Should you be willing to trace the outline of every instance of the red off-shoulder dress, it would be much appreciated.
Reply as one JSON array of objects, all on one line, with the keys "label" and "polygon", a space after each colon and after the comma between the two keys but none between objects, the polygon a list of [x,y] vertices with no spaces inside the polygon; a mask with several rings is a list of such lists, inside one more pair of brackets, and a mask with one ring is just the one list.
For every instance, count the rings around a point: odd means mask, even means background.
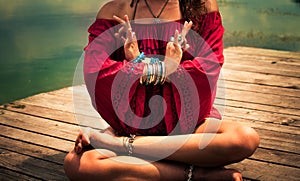
[{"label": "red off-shoulder dress", "polygon": [[[187,41],[191,47],[184,53],[178,70],[169,76],[170,82],[167,82],[162,85],[143,85],[139,83],[139,78],[143,71],[144,63],[135,63],[127,61],[125,58],[122,41],[115,38],[114,34],[119,30],[120,27],[117,21],[105,19],[98,19],[89,27],[89,44],[85,47],[84,74],[85,82],[91,98],[93,105],[105,121],[120,135],[127,135],[131,134],[142,135],[167,135],[192,133],[207,117],[221,118],[217,110],[213,108],[216,92],[216,86],[220,71],[224,61],[222,38],[224,30],[219,12],[210,12],[193,21],[194,27],[187,36]],[[176,29],[180,31],[185,20],[179,20],[150,24],[132,23],[132,27],[137,37],[140,51],[145,53],[145,55],[150,57],[157,56],[162,62],[165,54],[166,46],[171,36],[173,36]],[[157,95],[162,96],[164,99],[159,99]]]}]

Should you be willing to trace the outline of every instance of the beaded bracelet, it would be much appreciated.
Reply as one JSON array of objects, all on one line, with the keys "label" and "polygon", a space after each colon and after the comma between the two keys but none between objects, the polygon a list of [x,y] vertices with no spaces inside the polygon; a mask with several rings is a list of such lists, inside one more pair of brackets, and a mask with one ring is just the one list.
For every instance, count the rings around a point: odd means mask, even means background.
[{"label": "beaded bracelet", "polygon": [[144,58],[145,60],[145,57],[144,52],[141,52],[139,56],[133,60],[133,63],[140,63]]}]

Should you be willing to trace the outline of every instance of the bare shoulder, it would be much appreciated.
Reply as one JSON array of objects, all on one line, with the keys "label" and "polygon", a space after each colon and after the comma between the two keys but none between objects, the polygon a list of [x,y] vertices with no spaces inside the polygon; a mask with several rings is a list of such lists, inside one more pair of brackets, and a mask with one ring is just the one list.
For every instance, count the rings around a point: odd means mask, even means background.
[{"label": "bare shoulder", "polygon": [[205,6],[207,10],[207,12],[215,12],[219,11],[218,4],[217,5],[217,0],[202,0],[200,1],[205,2]]},{"label": "bare shoulder", "polygon": [[126,0],[111,0],[107,2],[106,2],[100,9],[97,15],[97,18],[106,19],[112,19],[112,16],[115,15],[119,16],[122,15],[126,14],[128,5],[128,1]]}]

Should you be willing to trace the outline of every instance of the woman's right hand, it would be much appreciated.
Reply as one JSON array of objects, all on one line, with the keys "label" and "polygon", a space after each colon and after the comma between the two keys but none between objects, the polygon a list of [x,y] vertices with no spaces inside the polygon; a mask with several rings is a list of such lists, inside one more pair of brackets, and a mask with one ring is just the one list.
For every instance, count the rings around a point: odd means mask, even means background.
[{"label": "woman's right hand", "polygon": [[121,28],[119,29],[118,33],[115,34],[115,37],[118,38],[122,39],[124,42],[124,48],[125,58],[129,61],[131,61],[138,57],[140,55],[140,51],[139,51],[137,39],[135,34],[132,30],[132,29],[129,18],[126,14],[123,19],[117,16],[113,16],[113,18],[121,24],[122,24]]},{"label": "woman's right hand", "polygon": [[90,143],[90,138],[89,140],[90,135],[88,134],[91,132],[87,131],[80,131],[77,137],[75,143],[75,145],[74,149],[77,154],[81,154],[85,146],[86,148]]}]

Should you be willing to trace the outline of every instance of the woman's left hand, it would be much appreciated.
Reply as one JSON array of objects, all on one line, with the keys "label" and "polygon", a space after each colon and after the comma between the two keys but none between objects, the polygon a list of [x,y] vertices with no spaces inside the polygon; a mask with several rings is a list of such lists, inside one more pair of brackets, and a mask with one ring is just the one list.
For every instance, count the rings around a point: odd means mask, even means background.
[{"label": "woman's left hand", "polygon": [[84,148],[85,147],[86,147],[90,144],[89,135],[87,131],[80,131],[80,132],[77,137],[75,143],[74,149],[77,154],[81,154]]},{"label": "woman's left hand", "polygon": [[132,61],[133,60],[140,55],[140,51],[139,51],[137,39],[135,34],[136,33],[132,31],[132,27],[131,26],[130,21],[127,15],[125,15],[123,20],[117,16],[113,16],[113,18],[121,24],[122,24],[121,28],[119,30],[115,35],[116,38],[121,38],[124,42],[124,47],[125,57],[128,61]]}]

